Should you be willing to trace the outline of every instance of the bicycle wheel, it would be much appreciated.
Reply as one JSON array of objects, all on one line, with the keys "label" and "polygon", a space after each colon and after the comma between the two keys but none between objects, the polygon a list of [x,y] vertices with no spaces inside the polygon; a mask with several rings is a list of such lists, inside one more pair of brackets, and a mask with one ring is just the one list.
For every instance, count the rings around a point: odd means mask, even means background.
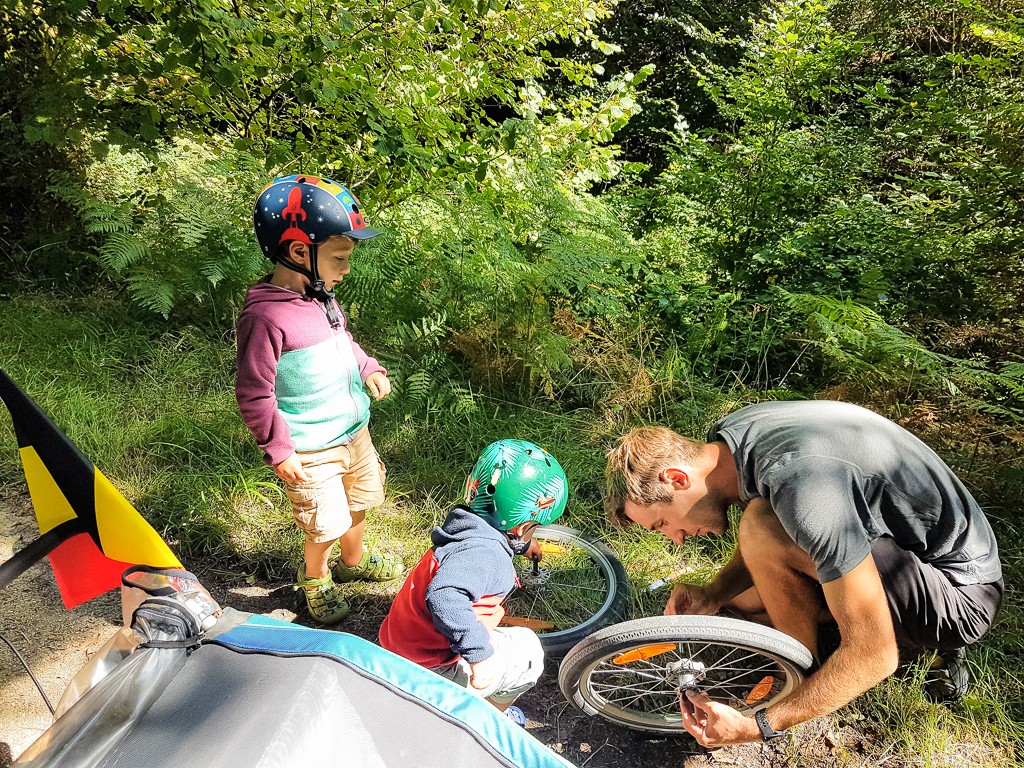
[{"label": "bicycle wheel", "polygon": [[681,685],[694,688],[749,715],[788,695],[802,680],[813,659],[810,652],[794,639],[773,629],[742,620],[716,616],[660,616],[625,622],[599,631],[573,648],[564,659],[559,669],[559,685],[566,698],[584,712],[640,731],[683,732],[678,696]]},{"label": "bicycle wheel", "polygon": [[628,579],[621,564],[609,548],[569,526],[549,525],[537,528],[533,537],[540,545],[544,556],[538,565],[523,558],[516,558],[516,568],[520,584],[505,601],[506,623],[530,626],[538,632],[542,645],[549,656],[560,656],[594,631],[624,619],[628,597]]}]

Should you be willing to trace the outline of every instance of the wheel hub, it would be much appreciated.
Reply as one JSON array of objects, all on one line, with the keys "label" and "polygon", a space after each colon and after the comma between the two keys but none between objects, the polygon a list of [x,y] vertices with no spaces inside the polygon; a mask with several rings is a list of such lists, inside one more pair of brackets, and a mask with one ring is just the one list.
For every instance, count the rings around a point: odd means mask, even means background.
[{"label": "wheel hub", "polygon": [[670,664],[668,668],[671,677],[678,680],[678,686],[680,690],[687,690],[698,689],[700,681],[704,679],[706,671],[705,665],[698,661],[690,659],[681,659]]},{"label": "wheel hub", "polygon": [[530,589],[536,589],[544,587],[547,583],[551,575],[551,571],[543,568],[532,569],[523,569],[519,571],[519,579],[523,588]]}]

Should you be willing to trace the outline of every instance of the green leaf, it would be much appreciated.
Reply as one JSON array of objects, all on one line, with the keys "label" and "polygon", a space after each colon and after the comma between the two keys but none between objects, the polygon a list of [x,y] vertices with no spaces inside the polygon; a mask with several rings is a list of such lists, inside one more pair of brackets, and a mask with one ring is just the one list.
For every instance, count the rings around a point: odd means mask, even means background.
[{"label": "green leaf", "polygon": [[228,88],[239,82],[238,74],[232,66],[218,68],[214,71],[213,75],[216,82],[223,87]]}]

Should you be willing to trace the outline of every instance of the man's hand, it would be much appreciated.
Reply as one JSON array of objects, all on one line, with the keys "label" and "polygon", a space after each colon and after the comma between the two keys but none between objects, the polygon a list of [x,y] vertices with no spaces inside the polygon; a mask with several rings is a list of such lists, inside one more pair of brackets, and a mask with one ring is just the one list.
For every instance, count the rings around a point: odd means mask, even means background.
[{"label": "man's hand", "polygon": [[491,656],[478,662],[469,664],[471,672],[470,685],[477,690],[484,690],[491,686],[499,676],[501,672],[501,667],[496,661],[496,657],[493,653]]},{"label": "man's hand", "polygon": [[283,461],[273,467],[276,475],[286,482],[294,484],[304,482],[309,482],[311,478],[305,471],[297,454],[294,453]]},{"label": "man's hand", "polygon": [[369,376],[364,383],[375,400],[381,400],[389,395],[392,390],[392,385],[385,373],[378,371]]},{"label": "man's hand", "polygon": [[680,692],[680,705],[683,727],[704,747],[715,747],[759,741],[761,737],[756,722],[729,706],[712,700],[705,694],[693,690],[689,690],[684,693]]},{"label": "man's hand", "polygon": [[713,615],[719,611],[722,606],[721,602],[714,596],[709,588],[694,585],[678,584],[674,587],[664,610],[664,615],[681,615],[686,614]]}]

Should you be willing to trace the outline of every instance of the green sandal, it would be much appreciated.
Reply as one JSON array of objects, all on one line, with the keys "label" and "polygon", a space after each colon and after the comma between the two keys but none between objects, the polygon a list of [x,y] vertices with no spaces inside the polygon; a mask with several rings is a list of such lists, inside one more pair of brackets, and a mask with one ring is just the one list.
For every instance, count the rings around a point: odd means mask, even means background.
[{"label": "green sandal", "polygon": [[401,559],[393,555],[388,554],[378,555],[364,551],[359,564],[355,566],[348,566],[339,558],[333,569],[334,579],[338,582],[343,583],[358,580],[380,582],[390,581],[400,578],[404,572],[404,565]]},{"label": "green sandal", "polygon": [[308,610],[313,619],[323,624],[331,624],[339,622],[347,616],[350,610],[350,606],[343,596],[341,590],[332,578],[331,574],[319,579],[305,578],[305,568],[303,564],[298,571],[296,589],[304,590]]}]

